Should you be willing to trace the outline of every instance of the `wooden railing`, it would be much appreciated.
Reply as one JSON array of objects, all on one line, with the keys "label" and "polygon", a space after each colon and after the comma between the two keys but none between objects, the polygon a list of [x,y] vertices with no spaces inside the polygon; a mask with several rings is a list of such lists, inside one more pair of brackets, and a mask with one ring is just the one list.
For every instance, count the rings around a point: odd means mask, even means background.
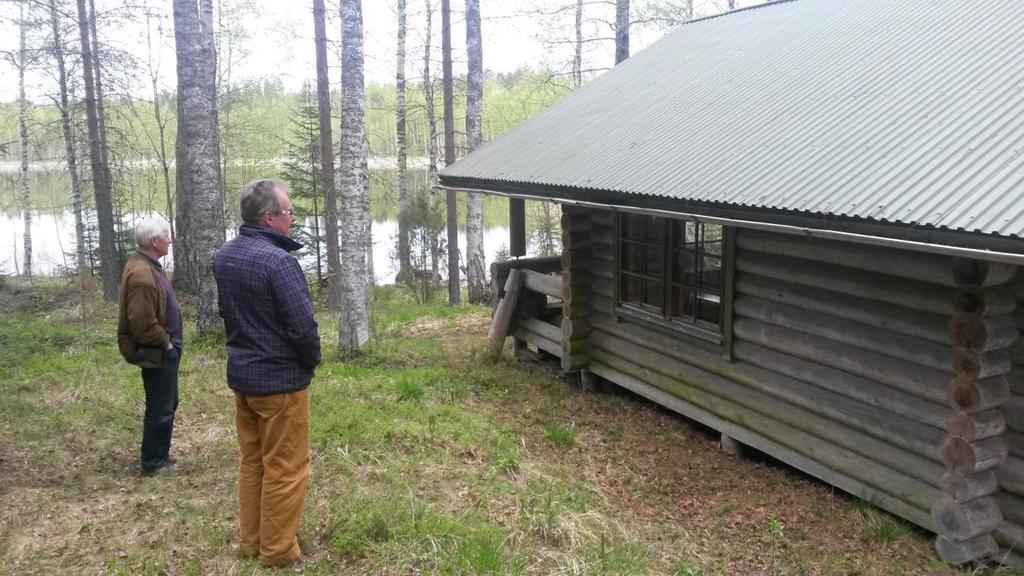
[{"label": "wooden railing", "polygon": [[582,362],[573,355],[572,342],[565,337],[563,315],[564,286],[561,272],[562,266],[560,257],[543,257],[493,263],[491,270],[494,310],[489,337],[492,357],[496,359],[500,355],[506,336],[513,336],[519,345],[530,344],[543,351],[562,359],[562,368],[571,369],[579,368]]}]

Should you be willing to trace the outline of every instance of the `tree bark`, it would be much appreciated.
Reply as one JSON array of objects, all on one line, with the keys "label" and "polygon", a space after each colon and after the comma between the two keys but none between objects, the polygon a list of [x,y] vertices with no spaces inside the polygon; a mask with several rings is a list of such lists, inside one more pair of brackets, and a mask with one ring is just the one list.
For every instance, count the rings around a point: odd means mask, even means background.
[{"label": "tree bark", "polygon": [[100,241],[100,262],[104,299],[111,301],[116,299],[118,288],[118,263],[113,214],[112,194],[108,171],[103,161],[102,142],[100,130],[100,121],[94,85],[93,60],[89,29],[89,21],[84,0],[77,0],[77,6],[82,59],[86,109],[88,126],[88,136],[95,202]]},{"label": "tree bark", "polygon": [[629,29],[630,25],[629,16],[629,0],[616,0],[616,23],[615,46],[615,64],[619,64],[629,57]]},{"label": "tree bark", "polygon": [[32,278],[32,236],[31,232],[32,214],[31,198],[28,178],[28,153],[29,141],[27,121],[28,113],[28,105],[25,89],[25,73],[27,66],[27,47],[26,43],[27,31],[26,13],[27,9],[26,5],[23,1],[19,6],[20,10],[19,27],[19,48],[17,61],[18,75],[18,118],[21,154],[20,170],[21,198],[21,203],[23,222],[23,264],[22,273],[25,278]]},{"label": "tree bark", "polygon": [[328,285],[331,305],[337,309],[340,304],[340,259],[338,233],[338,203],[335,179],[335,171],[331,116],[329,73],[327,58],[325,13],[324,0],[314,0],[314,19],[317,74],[317,93],[319,117],[321,172],[322,185],[324,192],[324,214],[327,251]]},{"label": "tree bark", "polygon": [[[466,39],[468,63],[466,103],[466,152],[470,153],[481,144],[482,128],[483,80],[481,22],[479,0],[466,0]],[[488,294],[483,243],[483,196],[478,193],[467,193],[466,235],[467,255],[466,259],[469,302],[478,304],[487,302]]]},{"label": "tree bark", "polygon": [[[174,254],[176,274],[183,269],[192,270],[192,287],[198,297],[197,314],[197,329],[201,334],[220,326],[217,304],[216,284],[212,274],[212,263],[216,252],[225,240],[222,191],[220,185],[217,123],[214,114],[216,86],[212,63],[216,58],[208,18],[202,18],[196,0],[174,0],[174,16],[178,82],[178,130],[176,148],[177,162],[176,166],[179,226]],[[203,8],[205,17],[209,8],[207,3]]]},{"label": "tree bark", "polygon": [[365,151],[363,52],[363,38],[361,0],[341,0],[342,37],[342,71],[341,75],[342,97],[341,107],[343,128],[341,142],[341,216],[346,225],[342,233],[341,244],[341,302],[339,318],[339,351],[346,354],[358,351],[369,339],[367,300],[365,245],[367,226],[362,173]]},{"label": "tree bark", "polygon": [[60,27],[56,5],[56,0],[49,0],[50,20],[54,41],[54,55],[58,69],[59,99],[58,105],[61,116],[61,125],[65,148],[66,163],[71,184],[73,213],[75,218],[76,262],[79,276],[87,274],[87,249],[86,245],[81,182],[79,176],[69,101],[68,78],[66,69],[65,50],[63,42],[63,32]]},{"label": "tree bark", "polygon": [[583,0],[576,0],[574,25],[575,31],[574,53],[572,75],[574,90],[582,85],[582,49],[583,39],[582,26]]},{"label": "tree bark", "polygon": [[[396,124],[397,166],[396,181],[398,193],[398,257],[399,267],[396,283],[408,283],[412,281],[409,229],[409,205],[407,179],[407,147],[406,120],[407,110],[405,96],[406,88],[405,67],[407,22],[405,0],[397,0],[397,10],[398,24],[396,58]],[[427,44],[429,53],[429,38]]]},{"label": "tree bark", "polygon": [[[426,16],[423,87],[428,126],[428,142],[427,146],[428,160],[428,188],[430,192],[430,198],[429,209],[431,214],[435,214],[439,208],[439,194],[435,187],[437,180],[437,126],[433,79],[431,73],[431,53],[433,10],[431,0],[425,0]],[[438,235],[431,233],[429,237],[431,266],[431,282],[440,277],[439,262],[440,258],[438,240]]]},{"label": "tree bark", "polygon": [[[452,73],[450,0],[441,0],[442,24],[442,56],[444,127],[444,148],[445,166],[451,165],[455,160],[453,80]],[[449,304],[454,305],[461,302],[458,238],[457,205],[457,194],[450,189],[446,194],[446,223],[447,227],[448,277]]]}]

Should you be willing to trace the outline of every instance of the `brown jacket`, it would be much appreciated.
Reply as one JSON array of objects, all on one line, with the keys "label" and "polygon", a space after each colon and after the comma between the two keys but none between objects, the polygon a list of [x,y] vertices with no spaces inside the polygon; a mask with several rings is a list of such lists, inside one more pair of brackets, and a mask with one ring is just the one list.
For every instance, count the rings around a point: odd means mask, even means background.
[{"label": "brown jacket", "polygon": [[170,336],[164,329],[167,300],[167,296],[160,283],[155,266],[148,256],[137,251],[128,259],[123,272],[119,294],[119,318],[117,336],[119,350],[127,362],[145,368],[159,368],[162,362],[162,353],[170,341]]}]

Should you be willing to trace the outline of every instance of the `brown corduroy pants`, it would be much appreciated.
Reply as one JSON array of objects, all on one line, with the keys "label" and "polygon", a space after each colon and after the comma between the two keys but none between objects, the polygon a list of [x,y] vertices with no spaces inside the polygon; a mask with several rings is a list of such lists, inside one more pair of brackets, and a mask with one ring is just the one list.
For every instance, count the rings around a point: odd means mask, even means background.
[{"label": "brown corduroy pants", "polygon": [[236,392],[236,424],[240,453],[239,478],[239,495],[240,553],[247,556],[261,555],[264,565],[275,566],[289,563],[300,555],[297,537],[297,531],[302,515],[309,474],[309,404],[308,389],[299,391],[265,396],[246,395]]}]

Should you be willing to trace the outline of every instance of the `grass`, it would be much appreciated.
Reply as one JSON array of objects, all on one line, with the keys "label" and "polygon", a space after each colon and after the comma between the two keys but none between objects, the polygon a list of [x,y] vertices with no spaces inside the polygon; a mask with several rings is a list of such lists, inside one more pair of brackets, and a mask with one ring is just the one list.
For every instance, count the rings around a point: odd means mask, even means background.
[{"label": "grass", "polygon": [[[326,357],[311,386],[312,474],[299,538],[311,559],[302,570],[308,574],[519,574],[958,573],[935,563],[930,536],[784,467],[755,464],[719,453],[704,429],[627,394],[585,394],[538,363],[484,362],[488,311],[477,307],[418,304],[400,288],[389,287],[373,293],[372,343],[357,357],[342,361],[333,352],[338,320],[325,313],[318,315]],[[236,556],[236,457],[232,396],[223,381],[225,354],[220,340],[187,334],[173,450],[183,463],[180,476],[142,479],[136,472],[143,400],[137,369],[122,363],[113,341],[115,307],[97,303],[87,324],[78,319],[74,299],[52,285],[36,286],[46,297],[10,298],[0,292],[0,434],[0,572],[15,574],[235,574],[272,573]]]}]

